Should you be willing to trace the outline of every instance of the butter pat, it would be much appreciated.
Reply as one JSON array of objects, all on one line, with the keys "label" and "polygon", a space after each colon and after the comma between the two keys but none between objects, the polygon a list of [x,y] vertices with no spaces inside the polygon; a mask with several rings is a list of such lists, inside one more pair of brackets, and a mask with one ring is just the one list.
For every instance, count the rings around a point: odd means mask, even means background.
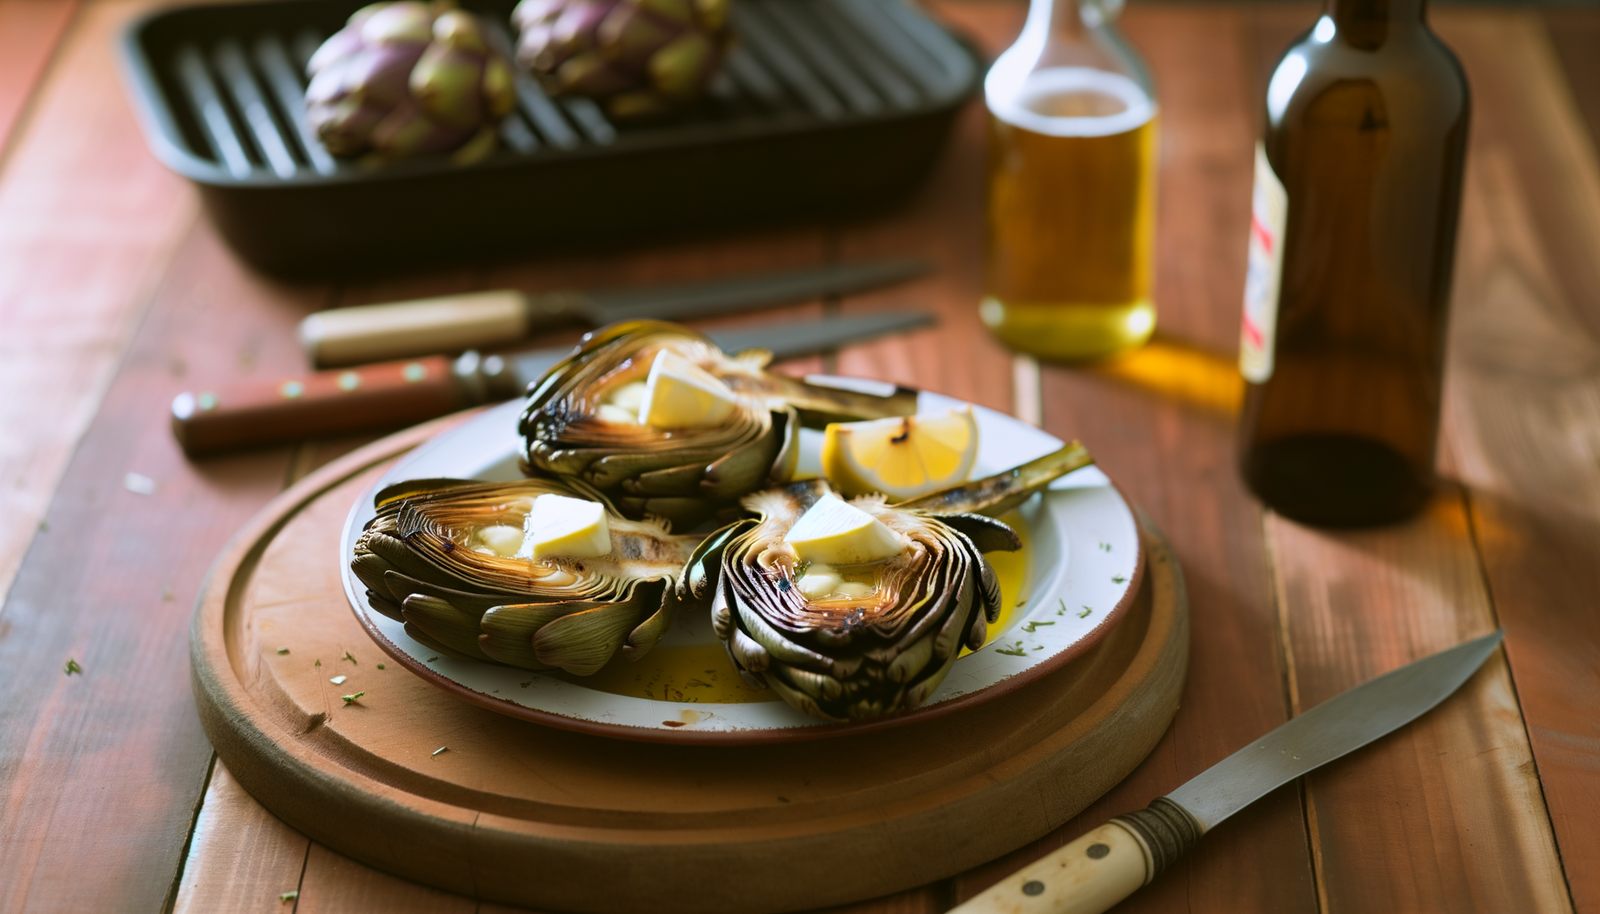
[{"label": "butter pat", "polygon": [[479,546],[490,554],[502,557],[513,557],[519,552],[524,540],[524,530],[508,525],[495,525],[478,530],[476,537]]},{"label": "butter pat", "polygon": [[607,398],[608,403],[637,414],[645,398],[647,387],[645,382],[634,381],[623,385],[614,390]]},{"label": "butter pat", "polygon": [[676,353],[663,349],[657,354],[645,383],[645,392],[639,408],[639,422],[654,428],[668,429],[715,426],[725,421],[732,413],[737,403],[736,395],[725,383]]},{"label": "butter pat", "polygon": [[791,528],[784,540],[794,548],[799,560],[830,565],[851,565],[877,562],[899,555],[905,547],[904,539],[874,517],[830,494],[818,500]]},{"label": "butter pat", "polygon": [[524,523],[524,541],[518,556],[537,560],[548,557],[585,558],[608,554],[612,550],[608,522],[604,507],[599,503],[553,494],[545,494],[537,497]]}]

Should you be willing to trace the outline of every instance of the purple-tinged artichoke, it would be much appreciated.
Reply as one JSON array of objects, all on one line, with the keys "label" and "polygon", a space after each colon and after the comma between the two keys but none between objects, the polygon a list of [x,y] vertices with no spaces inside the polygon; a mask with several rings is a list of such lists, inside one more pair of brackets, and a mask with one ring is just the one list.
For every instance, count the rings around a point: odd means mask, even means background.
[{"label": "purple-tinged artichoke", "polygon": [[916,709],[927,701],[948,674],[962,647],[981,648],[1002,604],[999,582],[983,553],[1015,550],[1021,545],[1013,529],[990,516],[1008,510],[1057,477],[1092,462],[1085,448],[1075,443],[1014,470],[897,505],[887,505],[881,496],[860,497],[849,504],[884,526],[902,544],[898,553],[864,564],[822,564],[806,557],[790,535],[809,510],[834,494],[823,480],[802,482],[745,496],[742,504],[759,518],[739,521],[708,536],[689,559],[676,585],[680,602],[710,610],[714,629],[742,677],[756,688],[769,687],[793,707],[811,716],[840,721],[869,719]]},{"label": "purple-tinged artichoke", "polygon": [[586,96],[603,102],[611,116],[621,120],[659,117],[678,111],[699,97],[715,74],[729,45],[728,0],[522,0],[512,14],[519,31],[517,62],[540,77],[553,93]]},{"label": "purple-tinged artichoke", "polygon": [[455,151],[458,161],[473,161],[489,154],[495,148],[497,124],[514,105],[512,65],[496,47],[482,21],[470,13],[413,0],[370,4],[355,13],[345,27],[325,41],[308,63],[307,115],[310,125],[333,155],[350,158],[372,152],[385,159]]}]

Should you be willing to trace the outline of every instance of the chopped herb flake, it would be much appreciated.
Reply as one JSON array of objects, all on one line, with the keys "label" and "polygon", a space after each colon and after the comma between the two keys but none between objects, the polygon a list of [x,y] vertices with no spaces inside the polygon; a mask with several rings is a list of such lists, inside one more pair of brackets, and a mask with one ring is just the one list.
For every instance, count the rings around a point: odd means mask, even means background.
[{"label": "chopped herb flake", "polygon": [[1036,631],[1038,626],[1050,626],[1056,624],[1052,621],[1031,621],[1023,625],[1024,632],[1032,633]]},{"label": "chopped herb flake", "polygon": [[1057,616],[1063,615],[1067,612],[1067,608],[1064,602],[1064,598],[1059,600],[1060,607],[1057,612]]},{"label": "chopped herb flake", "polygon": [[280,893],[279,897],[281,901],[292,901],[298,899],[298,891],[287,891],[289,892]]},{"label": "chopped herb flake", "polygon": [[1113,583],[1120,584],[1124,583],[1127,580],[1125,576],[1117,575],[1112,577]]},{"label": "chopped herb flake", "polygon": [[532,683],[531,679],[530,681],[521,682],[519,687],[525,688],[529,687]]},{"label": "chopped herb flake", "polygon": [[317,659],[314,663],[314,667],[320,667],[321,665],[320,659]]},{"label": "chopped herb flake", "polygon": [[277,649],[276,653],[280,655],[286,655],[290,653],[290,649],[287,647],[281,647]]},{"label": "chopped herb flake", "polygon": [[363,691],[349,695],[340,696],[347,707],[355,703],[367,693]]},{"label": "chopped herb flake", "polygon": [[38,527],[39,532],[49,532],[50,528],[46,521],[40,520]]},{"label": "chopped herb flake", "polygon": [[75,674],[83,674],[83,669],[79,663],[73,658],[69,658],[64,665],[64,673],[69,676]]},{"label": "chopped herb flake", "polygon": [[441,746],[430,755],[436,756],[444,752],[448,751],[449,746]]},{"label": "chopped herb flake", "polygon": [[342,685],[346,680],[347,678],[344,674],[330,678],[329,682],[335,685]]},{"label": "chopped herb flake", "polygon": [[346,651],[341,659],[347,660],[354,664],[357,663],[356,659],[349,653],[351,652]]},{"label": "chopped herb flake", "polygon": [[1077,614],[1078,618],[1087,618],[1094,610],[1090,607],[1084,604],[1083,611]]},{"label": "chopped herb flake", "polygon": [[1099,548],[1103,551],[1108,553],[1111,552],[1111,545],[1102,541],[1099,544]]},{"label": "chopped herb flake", "polygon": [[439,657],[436,655],[428,658],[426,662],[431,663],[439,660]]},{"label": "chopped herb flake", "polygon": [[386,668],[385,664],[380,662],[375,666],[379,670],[385,670]]},{"label": "chopped herb flake", "polygon": [[996,653],[1014,656],[1026,656],[1022,641],[1016,641],[1010,648],[996,648]]}]

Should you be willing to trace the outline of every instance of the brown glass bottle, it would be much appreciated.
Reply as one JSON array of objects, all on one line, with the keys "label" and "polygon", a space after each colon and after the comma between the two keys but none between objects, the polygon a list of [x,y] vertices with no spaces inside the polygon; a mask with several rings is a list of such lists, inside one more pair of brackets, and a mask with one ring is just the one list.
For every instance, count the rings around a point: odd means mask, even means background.
[{"label": "brown glass bottle", "polygon": [[1364,525],[1396,520],[1418,511],[1433,489],[1448,304],[1470,105],[1467,83],[1457,60],[1424,23],[1425,0],[1329,0],[1323,16],[1281,59],[1268,86],[1266,132],[1258,158],[1241,366],[1248,382],[1240,429],[1240,463],[1246,483],[1267,505],[1288,517],[1318,525]]}]

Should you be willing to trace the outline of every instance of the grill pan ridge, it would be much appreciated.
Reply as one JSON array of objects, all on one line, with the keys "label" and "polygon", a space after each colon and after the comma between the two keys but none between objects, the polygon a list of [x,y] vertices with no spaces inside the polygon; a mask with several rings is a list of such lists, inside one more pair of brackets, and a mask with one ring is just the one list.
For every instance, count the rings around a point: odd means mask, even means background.
[{"label": "grill pan ridge", "polygon": [[[134,22],[123,35],[121,61],[147,140],[160,161],[198,185],[205,205],[226,240],[250,263],[272,272],[311,275],[559,247],[607,245],[686,231],[722,230],[757,223],[845,216],[885,206],[908,194],[932,165],[959,109],[977,89],[984,63],[971,48],[904,0],[734,0],[731,11],[737,40],[704,101],[682,119],[669,123],[615,124],[588,98],[550,98],[528,74],[518,73],[516,107],[500,128],[498,149],[485,160],[463,167],[444,155],[384,164],[334,159],[317,140],[304,119],[305,62],[361,3],[318,0],[277,0],[162,10]],[[488,18],[509,47],[510,0],[463,4]]]}]

